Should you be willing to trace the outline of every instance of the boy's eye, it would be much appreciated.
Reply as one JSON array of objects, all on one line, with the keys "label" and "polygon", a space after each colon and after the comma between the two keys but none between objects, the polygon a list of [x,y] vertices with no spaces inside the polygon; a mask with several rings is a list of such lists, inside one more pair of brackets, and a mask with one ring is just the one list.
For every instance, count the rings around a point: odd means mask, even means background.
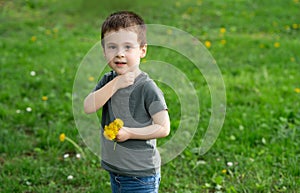
[{"label": "boy's eye", "polygon": [[132,48],[132,47],[128,45],[124,47],[126,48],[124,49],[128,50]]},{"label": "boy's eye", "polygon": [[116,46],[111,45],[107,47],[109,48],[107,49],[116,49]]}]

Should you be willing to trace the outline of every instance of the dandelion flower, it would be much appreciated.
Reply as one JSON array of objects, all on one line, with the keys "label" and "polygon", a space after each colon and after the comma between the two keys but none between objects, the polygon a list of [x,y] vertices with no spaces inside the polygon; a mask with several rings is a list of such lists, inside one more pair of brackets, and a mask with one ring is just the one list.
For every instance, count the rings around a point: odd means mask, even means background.
[{"label": "dandelion flower", "polygon": [[124,124],[122,120],[117,118],[117,119],[114,120],[115,125],[119,128],[122,128]]},{"label": "dandelion flower", "polygon": [[[116,119],[107,126],[104,127],[104,131],[103,134],[106,139],[111,140],[115,140],[118,133],[121,128],[122,128],[124,124],[122,120],[117,118],[118,119]],[[116,141],[114,145],[114,151],[116,146]]]},{"label": "dandelion flower", "polygon": [[224,168],[221,172],[224,174],[228,173],[227,172],[226,168],[225,170]]},{"label": "dandelion flower", "polygon": [[211,46],[211,42],[209,41],[205,41],[205,46],[208,48],[212,47]]},{"label": "dandelion flower", "polygon": [[92,76],[91,76],[87,79],[92,82],[93,81],[96,79]]},{"label": "dandelion flower", "polygon": [[226,44],[226,40],[222,39],[221,42],[222,45],[225,45]]},{"label": "dandelion flower", "polygon": [[54,28],[53,31],[54,33],[58,33],[58,29],[56,28]]},{"label": "dandelion flower", "polygon": [[42,100],[45,101],[49,100],[48,99],[48,97],[46,96],[42,96]]},{"label": "dandelion flower", "polygon": [[295,62],[295,58],[293,57],[291,57],[290,60],[291,62]]},{"label": "dandelion flower", "polygon": [[274,45],[275,48],[279,48],[280,47],[280,43],[279,42],[275,42]]},{"label": "dandelion flower", "polygon": [[298,24],[292,24],[292,28],[295,29],[297,29],[298,28]]},{"label": "dandelion flower", "polygon": [[300,88],[295,88],[295,92],[298,93],[300,93]]},{"label": "dandelion flower", "polygon": [[32,36],[30,40],[33,42],[34,42],[38,39],[37,38],[36,36]]},{"label": "dandelion flower", "polygon": [[59,138],[62,143],[64,141],[66,137],[64,133],[60,134]]},{"label": "dandelion flower", "polygon": [[106,129],[108,130],[103,131],[105,132],[103,133],[105,138],[109,140],[114,140],[116,137],[116,135],[114,131],[112,130]]},{"label": "dandelion flower", "polygon": [[226,28],[222,27],[221,29],[220,27],[220,33],[223,34],[226,32]]},{"label": "dandelion flower", "polygon": [[172,35],[173,33],[174,32],[170,29],[168,29],[167,32],[168,35]]},{"label": "dandelion flower", "polygon": [[31,107],[27,107],[26,110],[27,112],[31,112],[32,110],[32,108]]},{"label": "dandelion flower", "polygon": [[48,28],[45,32],[46,35],[51,35],[51,32]]},{"label": "dandelion flower", "polygon": [[80,159],[81,157],[81,156],[78,152],[76,155],[76,158]]}]

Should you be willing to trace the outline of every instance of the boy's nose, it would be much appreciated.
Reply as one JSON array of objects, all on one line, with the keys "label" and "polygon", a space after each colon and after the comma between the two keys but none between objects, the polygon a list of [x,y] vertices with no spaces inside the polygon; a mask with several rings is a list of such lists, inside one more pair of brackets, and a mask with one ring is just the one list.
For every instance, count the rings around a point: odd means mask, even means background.
[{"label": "boy's nose", "polygon": [[118,51],[116,55],[116,57],[125,57],[125,50],[122,49]]}]

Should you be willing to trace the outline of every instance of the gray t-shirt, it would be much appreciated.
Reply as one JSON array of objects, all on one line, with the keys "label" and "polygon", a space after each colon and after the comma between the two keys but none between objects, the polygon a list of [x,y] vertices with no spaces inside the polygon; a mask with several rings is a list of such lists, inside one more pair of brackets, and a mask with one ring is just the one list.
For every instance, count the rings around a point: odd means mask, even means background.
[{"label": "gray t-shirt", "polygon": [[[111,97],[103,107],[101,124],[103,128],[115,119],[119,118],[124,121],[124,126],[138,128],[153,125],[151,116],[167,108],[163,94],[152,79],[145,73],[143,71],[135,80],[133,85],[119,90]],[[101,161],[102,167],[108,171],[124,175],[135,176],[146,176],[153,175],[160,172],[160,156],[156,146],[156,139],[148,140],[132,140],[132,139],[122,142],[117,143],[115,150],[114,147],[114,142],[104,138],[102,128],[101,133]],[[94,90],[96,91],[117,76],[116,72],[112,71],[105,74]]]}]

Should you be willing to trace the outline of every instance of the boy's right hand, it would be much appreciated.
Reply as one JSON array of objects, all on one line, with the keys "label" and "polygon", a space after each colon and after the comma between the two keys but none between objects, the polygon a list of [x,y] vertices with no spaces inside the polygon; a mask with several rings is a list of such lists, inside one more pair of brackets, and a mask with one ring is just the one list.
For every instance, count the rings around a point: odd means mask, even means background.
[{"label": "boy's right hand", "polygon": [[116,85],[116,90],[123,88],[125,88],[133,84],[135,79],[135,75],[134,72],[127,72],[127,73],[120,75],[119,74],[116,78],[116,82],[115,87]]}]

